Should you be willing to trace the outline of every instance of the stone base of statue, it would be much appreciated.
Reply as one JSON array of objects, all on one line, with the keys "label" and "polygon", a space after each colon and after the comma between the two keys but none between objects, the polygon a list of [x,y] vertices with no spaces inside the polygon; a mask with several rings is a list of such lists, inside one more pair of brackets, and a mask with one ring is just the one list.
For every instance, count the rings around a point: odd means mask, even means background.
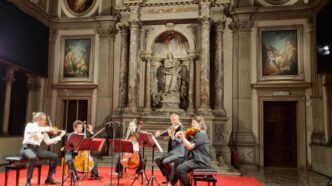
[{"label": "stone base of statue", "polygon": [[179,93],[175,93],[171,94],[163,95],[162,106],[158,111],[165,112],[177,112],[181,110],[183,110],[179,108],[180,100],[180,94]]}]

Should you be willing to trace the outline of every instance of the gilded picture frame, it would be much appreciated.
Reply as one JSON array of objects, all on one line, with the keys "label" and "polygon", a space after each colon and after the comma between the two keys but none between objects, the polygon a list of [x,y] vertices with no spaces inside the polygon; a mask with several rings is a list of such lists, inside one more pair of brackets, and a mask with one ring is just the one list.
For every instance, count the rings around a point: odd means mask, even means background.
[{"label": "gilded picture frame", "polygon": [[92,81],[94,52],[93,48],[94,39],[91,37],[64,37],[61,41],[61,50],[62,48],[61,55],[60,76],[62,82],[75,81]]},{"label": "gilded picture frame", "polygon": [[258,44],[259,42],[258,51],[258,70],[259,80],[263,81],[268,80],[303,80],[303,70],[302,47],[302,26],[292,26],[290,27],[266,27],[258,29]]}]

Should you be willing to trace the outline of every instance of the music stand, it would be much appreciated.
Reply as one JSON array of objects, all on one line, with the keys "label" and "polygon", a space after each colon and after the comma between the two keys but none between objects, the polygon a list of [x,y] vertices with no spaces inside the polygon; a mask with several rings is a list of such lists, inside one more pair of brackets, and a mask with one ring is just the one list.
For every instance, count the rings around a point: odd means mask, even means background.
[{"label": "music stand", "polygon": [[[141,168],[140,172],[135,177],[135,178],[131,184],[131,186],[135,183],[136,179],[137,181],[138,179],[141,174],[142,178],[142,184],[145,186],[145,180],[147,180],[147,177],[145,171],[145,158],[144,160],[145,149],[144,147],[146,142],[144,137],[139,137],[141,136],[139,135],[145,135],[145,132],[134,132],[134,134],[133,134],[139,143],[142,148],[142,154],[139,153],[140,158],[141,162],[140,161],[141,165],[140,166]],[[141,140],[139,139],[141,138]]]},{"label": "music stand", "polygon": [[[73,134],[71,134],[64,147],[63,151],[66,152],[70,151],[71,152],[76,151],[76,150],[84,137],[83,135]],[[61,185],[63,186],[65,180],[67,179],[69,175],[65,178],[64,177],[65,166],[63,165],[66,163],[63,163],[62,168],[62,180]],[[70,185],[74,184],[73,183],[73,182],[77,183],[77,181],[78,180],[74,179],[73,171],[71,170],[70,169],[71,181]]]},{"label": "music stand", "polygon": [[144,142],[143,146],[148,147],[152,147],[152,163],[151,176],[149,180],[147,185],[149,185],[153,186],[153,181],[154,181],[159,185],[160,185],[154,176],[154,163],[155,165],[154,158],[154,150],[156,146],[161,153],[163,152],[163,151],[160,145],[152,133],[142,132],[141,133],[139,136],[139,141],[143,143]]},{"label": "music stand", "polygon": [[[133,153],[134,151],[133,145],[131,141],[130,140],[118,139],[109,139],[109,144],[113,144],[112,150],[113,154],[116,153],[121,153],[125,152],[129,153]],[[117,178],[117,185],[119,185],[119,181],[120,177],[119,175]],[[112,176],[112,168],[111,170],[111,178]],[[112,181],[111,182],[112,184]]]}]

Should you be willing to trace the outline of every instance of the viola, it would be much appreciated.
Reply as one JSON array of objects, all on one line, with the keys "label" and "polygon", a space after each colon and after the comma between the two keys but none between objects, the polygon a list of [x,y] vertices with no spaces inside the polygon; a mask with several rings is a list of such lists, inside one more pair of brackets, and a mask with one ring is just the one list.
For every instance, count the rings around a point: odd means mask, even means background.
[{"label": "viola", "polygon": [[191,138],[195,136],[199,131],[200,133],[200,129],[194,128],[189,128],[187,129],[186,129],[185,133],[185,137],[188,138],[190,138],[191,136]]}]

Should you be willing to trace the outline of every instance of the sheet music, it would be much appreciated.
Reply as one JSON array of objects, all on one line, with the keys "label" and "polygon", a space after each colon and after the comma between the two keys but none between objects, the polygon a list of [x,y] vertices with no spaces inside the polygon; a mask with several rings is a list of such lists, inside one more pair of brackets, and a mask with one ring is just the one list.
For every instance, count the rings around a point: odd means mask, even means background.
[{"label": "sheet music", "polygon": [[156,146],[161,153],[163,153],[163,149],[162,148],[156,139],[154,135],[150,134],[152,135],[152,139],[154,142]]}]

